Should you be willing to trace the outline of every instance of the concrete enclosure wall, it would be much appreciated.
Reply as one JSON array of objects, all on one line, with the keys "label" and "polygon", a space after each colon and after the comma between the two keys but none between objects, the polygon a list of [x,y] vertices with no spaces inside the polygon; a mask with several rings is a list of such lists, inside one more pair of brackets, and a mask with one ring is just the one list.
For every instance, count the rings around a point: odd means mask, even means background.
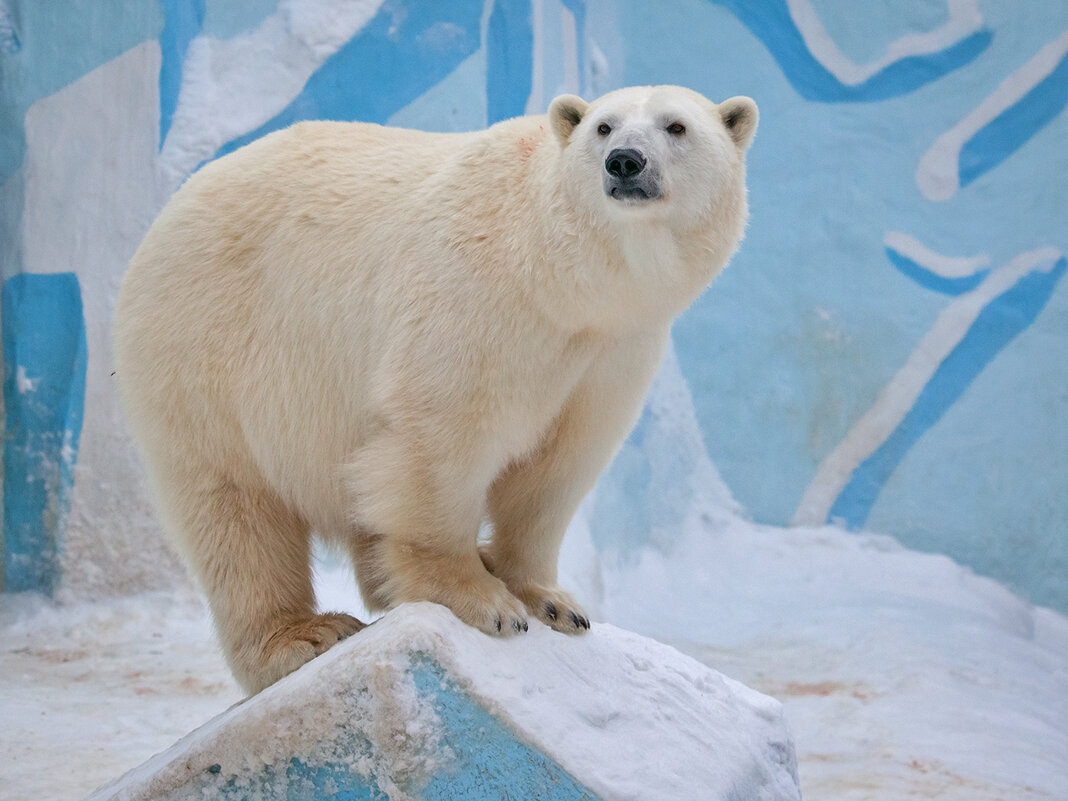
[{"label": "concrete enclosure wall", "polygon": [[357,119],[431,130],[468,130],[517,114],[542,112],[554,95],[566,91],[592,97],[622,85],[684,84],[716,100],[747,93],[761,106],[761,125],[749,159],[752,217],[747,239],[731,267],[676,325],[673,348],[646,412],[588,505],[594,540],[603,553],[670,546],[672,532],[698,492],[774,525],[834,523],[891,534],[911,548],[943,552],[1040,603],[1068,612],[1068,394],[1068,286],[1067,281],[1068,5],[1061,0],[885,0],[877,4],[826,0],[675,0],[653,4],[628,0],[91,0],[0,0],[0,253],[4,371],[4,571],[6,588],[93,595],[161,586],[181,574],[161,541],[119,413],[111,378],[110,326],[118,283],[140,238],[166,199],[196,167],[270,131],[304,118]]}]

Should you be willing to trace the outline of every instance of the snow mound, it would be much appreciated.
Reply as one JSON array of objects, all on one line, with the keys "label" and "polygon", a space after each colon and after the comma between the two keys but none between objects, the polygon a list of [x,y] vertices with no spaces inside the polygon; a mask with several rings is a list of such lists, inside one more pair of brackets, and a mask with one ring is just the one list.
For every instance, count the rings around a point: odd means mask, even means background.
[{"label": "snow mound", "polygon": [[360,798],[379,799],[616,799],[688,798],[765,800],[800,799],[794,748],[778,702],[728,678],[665,645],[602,623],[582,638],[564,637],[536,623],[526,635],[509,639],[490,638],[462,624],[445,609],[428,603],[404,605],[260,694],[239,703],[117,781],[97,791],[90,799]]}]

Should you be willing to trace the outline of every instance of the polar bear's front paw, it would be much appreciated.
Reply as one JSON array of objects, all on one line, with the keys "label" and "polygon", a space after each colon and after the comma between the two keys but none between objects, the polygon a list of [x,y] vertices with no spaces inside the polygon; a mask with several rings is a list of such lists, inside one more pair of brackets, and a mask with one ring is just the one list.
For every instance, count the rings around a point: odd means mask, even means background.
[{"label": "polar bear's front paw", "polygon": [[513,592],[525,605],[530,614],[555,630],[571,634],[585,633],[591,626],[588,616],[571,595],[557,586],[546,587],[541,585],[531,584],[518,588]]},{"label": "polar bear's front paw", "polygon": [[479,593],[453,599],[451,603],[445,604],[465,623],[494,636],[508,636],[526,632],[529,626],[524,605],[509,592],[501,582],[499,591],[489,594]]},{"label": "polar bear's front paw", "polygon": [[388,600],[387,606],[394,606],[402,603],[424,601],[440,604],[450,609],[461,621],[490,635],[509,636],[527,631],[529,627],[525,605],[511,593],[505,583],[488,572],[475,553],[454,553],[387,539],[383,544],[390,574],[383,585],[383,594]]}]

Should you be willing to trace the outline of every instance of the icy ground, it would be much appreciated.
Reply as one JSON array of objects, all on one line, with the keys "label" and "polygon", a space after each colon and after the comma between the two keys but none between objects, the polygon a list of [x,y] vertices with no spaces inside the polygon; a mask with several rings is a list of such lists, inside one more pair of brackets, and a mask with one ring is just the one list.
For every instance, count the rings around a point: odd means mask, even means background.
[{"label": "icy ground", "polygon": [[[1048,610],[1034,609],[994,582],[976,576],[944,557],[907,551],[888,538],[829,529],[781,529],[757,526],[728,512],[692,516],[679,541],[623,555],[596,555],[581,517],[571,529],[562,561],[562,577],[585,601],[593,617],[667,642],[726,674],[782,700],[794,734],[805,801],[844,801],[936,798],[951,801],[1068,800],[1068,620]],[[31,597],[0,596],[0,799],[77,799],[146,759],[241,698],[213,640],[205,609],[191,592],[56,607]],[[363,614],[346,570],[328,566],[319,576],[322,605]]]}]

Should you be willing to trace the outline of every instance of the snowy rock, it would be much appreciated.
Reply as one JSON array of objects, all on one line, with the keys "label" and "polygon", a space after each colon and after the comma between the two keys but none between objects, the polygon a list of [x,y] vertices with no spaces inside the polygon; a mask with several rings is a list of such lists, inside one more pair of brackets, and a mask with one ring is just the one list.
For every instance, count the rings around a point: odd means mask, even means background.
[{"label": "snowy rock", "polygon": [[330,798],[377,799],[589,799],[689,799],[769,801],[800,799],[794,748],[778,702],[725,677],[669,647],[602,623],[582,638],[567,638],[535,623],[523,637],[493,639],[463,625],[441,606],[414,604],[401,607],[267,690],[229,709],[167,750],[92,795],[90,801],[147,799]]}]

